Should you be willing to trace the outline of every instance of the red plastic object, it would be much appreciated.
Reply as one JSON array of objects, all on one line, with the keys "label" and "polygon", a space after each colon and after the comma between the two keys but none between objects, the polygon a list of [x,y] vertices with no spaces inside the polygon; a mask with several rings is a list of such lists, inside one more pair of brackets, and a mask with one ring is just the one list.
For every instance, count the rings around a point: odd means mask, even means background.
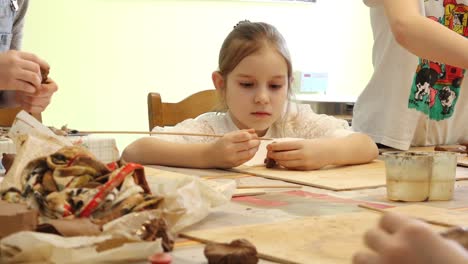
[{"label": "red plastic object", "polygon": [[149,257],[148,256],[148,261],[152,264],[170,264],[172,260],[172,256],[166,253],[157,253],[153,255]]}]

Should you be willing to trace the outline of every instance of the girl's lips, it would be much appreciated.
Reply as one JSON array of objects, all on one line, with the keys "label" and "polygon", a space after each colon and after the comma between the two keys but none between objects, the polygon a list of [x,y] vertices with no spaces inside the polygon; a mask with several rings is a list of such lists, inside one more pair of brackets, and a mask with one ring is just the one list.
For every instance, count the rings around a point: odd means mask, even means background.
[{"label": "girl's lips", "polygon": [[257,117],[267,117],[271,115],[270,113],[264,112],[254,112],[251,114]]}]

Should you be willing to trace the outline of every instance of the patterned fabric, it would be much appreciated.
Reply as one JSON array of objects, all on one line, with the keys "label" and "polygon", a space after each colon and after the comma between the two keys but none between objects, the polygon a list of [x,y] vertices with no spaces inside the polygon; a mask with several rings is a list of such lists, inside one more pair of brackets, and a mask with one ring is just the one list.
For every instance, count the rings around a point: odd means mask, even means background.
[{"label": "patterned fabric", "polygon": [[[419,58],[419,62],[411,89],[408,106],[424,113],[432,120],[443,120],[451,117],[453,113],[460,94],[460,87],[464,77],[465,69],[428,60]],[[467,19],[468,13],[468,6],[456,0],[444,0],[437,3],[429,2],[425,4],[426,16],[431,19],[445,26],[463,36],[468,37]]]}]

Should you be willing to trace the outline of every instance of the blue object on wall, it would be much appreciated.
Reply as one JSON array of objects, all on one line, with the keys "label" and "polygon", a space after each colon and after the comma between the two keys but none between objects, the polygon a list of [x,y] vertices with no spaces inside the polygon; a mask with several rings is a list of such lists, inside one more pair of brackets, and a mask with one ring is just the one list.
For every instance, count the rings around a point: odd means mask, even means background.
[{"label": "blue object on wall", "polygon": [[324,72],[302,72],[301,75],[301,81],[300,92],[303,93],[326,93],[326,90],[328,86],[328,73]]}]

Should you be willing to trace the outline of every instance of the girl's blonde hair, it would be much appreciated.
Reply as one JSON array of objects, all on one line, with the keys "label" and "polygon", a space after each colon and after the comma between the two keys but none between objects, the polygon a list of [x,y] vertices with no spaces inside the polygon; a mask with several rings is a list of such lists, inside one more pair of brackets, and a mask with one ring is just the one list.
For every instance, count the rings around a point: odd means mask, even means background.
[{"label": "girl's blonde hair", "polygon": [[[262,22],[251,22],[246,20],[238,23],[225,39],[220,50],[218,63],[219,65],[219,72],[226,82],[228,74],[233,71],[238,64],[246,57],[260,50],[266,46],[273,47],[284,59],[287,65],[288,73],[288,98],[291,97],[292,69],[292,64],[289,52],[285,40],[279,31],[272,25]],[[227,106],[223,95],[219,94],[218,96],[220,100],[220,108],[227,111]]]}]

